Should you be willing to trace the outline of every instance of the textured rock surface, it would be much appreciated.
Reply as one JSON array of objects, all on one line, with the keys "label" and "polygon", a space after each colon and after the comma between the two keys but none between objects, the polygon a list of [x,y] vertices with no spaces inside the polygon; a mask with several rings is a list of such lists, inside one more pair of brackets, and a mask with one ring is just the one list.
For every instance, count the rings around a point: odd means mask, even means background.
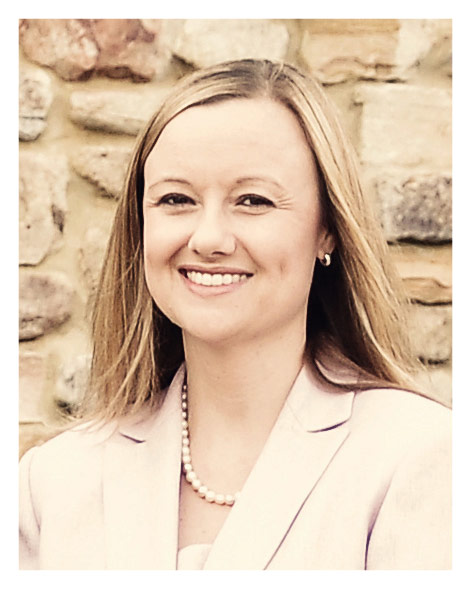
[{"label": "textured rock surface", "polygon": [[447,175],[438,176],[430,175],[399,176],[390,176],[382,175],[375,182],[375,189],[381,221],[386,238],[390,241],[406,239],[429,242],[440,242],[452,240],[452,183],[451,176]]},{"label": "textured rock surface", "polygon": [[371,168],[378,166],[389,167],[399,166],[410,167],[419,167],[447,172],[451,169],[451,92],[441,88],[396,84],[380,85],[362,83],[358,86],[354,97],[355,103],[362,105],[359,152],[361,161]]},{"label": "textured rock surface", "polygon": [[36,338],[44,334],[67,321],[71,317],[74,291],[68,279],[64,275],[57,273],[41,273],[26,271],[19,274],[19,332],[20,340],[28,340]]},{"label": "textured rock surface", "polygon": [[451,36],[451,21],[446,25],[438,25],[430,20],[418,19],[403,20],[381,19],[316,19],[306,21],[300,51],[302,57],[315,77],[324,83],[337,83],[352,79],[397,80],[405,80],[413,67],[430,53],[436,45]]},{"label": "textured rock surface", "polygon": [[109,235],[107,232],[100,228],[92,227],[86,231],[79,253],[79,263],[86,283],[88,288],[92,293],[96,291],[100,275],[101,269]]},{"label": "textured rock surface", "polygon": [[71,414],[77,409],[84,396],[88,382],[91,359],[89,355],[80,355],[75,357],[61,367],[60,373],[58,378],[54,396],[55,403],[61,410]]},{"label": "textured rock surface", "polygon": [[185,21],[182,29],[176,37],[172,48],[175,55],[187,62],[198,67],[203,67],[227,60],[238,59],[249,57],[279,60],[286,57],[289,41],[289,35],[285,24],[256,19],[209,20],[190,19]]},{"label": "textured rock surface", "polygon": [[161,103],[167,92],[166,90],[153,91],[130,92],[108,91],[76,91],[71,94],[70,101],[70,115],[72,120],[88,129],[113,133],[122,133],[136,136]]},{"label": "textured rock surface", "polygon": [[65,156],[55,154],[49,156],[28,151],[20,154],[19,167],[19,263],[26,265],[35,265],[41,262],[51,250],[58,248],[60,244],[67,211],[68,164]]},{"label": "textured rock surface", "polygon": [[158,71],[167,67],[171,57],[170,52],[163,47],[158,38],[158,21],[153,21],[153,27],[146,27],[137,19],[21,19],[20,24],[20,43],[27,57],[34,62],[50,67],[61,77],[66,80],[79,80],[88,78],[93,72],[111,77],[122,78],[129,77],[139,81],[152,79]]},{"label": "textured rock surface", "polygon": [[411,337],[416,355],[425,361],[435,363],[448,361],[451,357],[452,341],[452,310],[451,305],[444,305],[430,306],[415,304],[412,309],[411,315],[410,330]]},{"label": "textured rock surface", "polygon": [[452,299],[452,250],[451,245],[430,247],[421,247],[412,245],[390,246],[390,251],[397,270],[403,281],[408,295],[412,300],[427,304],[451,303]]},{"label": "textured rock surface", "polygon": [[25,141],[31,141],[37,139],[46,128],[47,120],[47,116],[52,102],[53,96],[51,88],[50,78],[43,70],[29,68],[20,71],[19,78],[19,139]]},{"label": "textured rock surface", "polygon": [[29,351],[20,353],[19,360],[19,418],[21,422],[41,422],[43,418],[42,403],[42,396],[44,391],[46,376],[46,359],[43,354]]},{"label": "textured rock surface", "polygon": [[121,193],[126,173],[132,150],[132,147],[93,146],[83,148],[77,151],[73,157],[72,164],[75,170],[83,177],[88,180],[97,187],[103,196],[118,198]]}]

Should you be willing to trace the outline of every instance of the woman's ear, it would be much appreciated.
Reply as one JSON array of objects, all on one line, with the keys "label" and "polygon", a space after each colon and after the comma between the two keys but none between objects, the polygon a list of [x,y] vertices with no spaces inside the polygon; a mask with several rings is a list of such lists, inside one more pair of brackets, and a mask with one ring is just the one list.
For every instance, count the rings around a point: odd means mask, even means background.
[{"label": "woman's ear", "polygon": [[322,259],[326,253],[331,255],[336,245],[335,239],[332,233],[325,229],[325,233],[323,237],[320,242],[317,258]]}]

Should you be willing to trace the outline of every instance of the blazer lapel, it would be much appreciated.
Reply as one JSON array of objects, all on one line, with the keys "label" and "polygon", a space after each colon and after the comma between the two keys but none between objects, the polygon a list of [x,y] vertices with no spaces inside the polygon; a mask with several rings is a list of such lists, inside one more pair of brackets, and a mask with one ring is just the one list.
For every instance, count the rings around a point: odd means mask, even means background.
[{"label": "blazer lapel", "polygon": [[262,452],[243,488],[239,499],[232,509],[211,550],[205,565],[205,570],[216,569],[260,570],[267,567],[290,528],[308,496],[349,433],[347,422],[351,414],[354,392],[342,393],[330,390],[316,381],[308,368],[304,367],[298,377]]},{"label": "blazer lapel", "polygon": [[155,416],[139,423],[122,424],[119,429],[121,435],[117,435],[107,445],[105,457],[103,498],[105,524],[107,569],[139,569],[176,570],[178,542],[178,525],[181,437],[181,409],[179,393],[184,372],[180,370],[173,382],[160,409]]}]

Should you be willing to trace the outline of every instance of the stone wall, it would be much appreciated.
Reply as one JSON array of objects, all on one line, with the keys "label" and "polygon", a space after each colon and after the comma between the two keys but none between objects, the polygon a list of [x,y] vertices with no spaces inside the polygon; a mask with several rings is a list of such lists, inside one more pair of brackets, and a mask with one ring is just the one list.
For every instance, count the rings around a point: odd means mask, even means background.
[{"label": "stone wall", "polygon": [[20,144],[20,251],[20,452],[43,438],[80,400],[86,381],[90,350],[88,317],[106,240],[130,152],[137,133],[179,77],[194,69],[228,59],[252,56],[286,60],[303,67],[320,80],[336,105],[358,151],[368,191],[377,204],[380,218],[398,268],[412,302],[411,328],[416,352],[427,367],[422,384],[431,396],[451,405],[451,20],[85,20],[23,20],[19,24],[20,52],[19,126]]}]

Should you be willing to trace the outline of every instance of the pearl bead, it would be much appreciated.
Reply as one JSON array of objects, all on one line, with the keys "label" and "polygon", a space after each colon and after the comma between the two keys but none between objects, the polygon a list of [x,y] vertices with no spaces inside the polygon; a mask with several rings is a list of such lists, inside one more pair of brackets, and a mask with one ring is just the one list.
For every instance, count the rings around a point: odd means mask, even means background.
[{"label": "pearl bead", "polygon": [[205,485],[201,485],[198,490],[198,495],[204,498],[208,489]]},{"label": "pearl bead", "polygon": [[184,455],[183,454],[182,459],[183,464],[190,464],[191,466],[191,457],[188,455]]},{"label": "pearl bead", "polygon": [[183,440],[182,438],[182,443],[183,447],[188,447],[189,445],[189,440],[188,438],[184,438]]},{"label": "pearl bead", "polygon": [[225,501],[226,505],[231,506],[233,505],[235,501],[234,496],[233,496],[229,494],[225,496]]},{"label": "pearl bead", "polygon": [[196,478],[197,480],[197,476],[195,472],[191,470],[192,471],[188,471],[186,475],[186,480],[190,483],[192,483]]},{"label": "pearl bead", "polygon": [[206,500],[211,503],[215,501],[216,493],[213,491],[208,490],[205,495]]},{"label": "pearl bead", "polygon": [[216,494],[215,499],[215,503],[219,505],[224,505],[225,501],[225,496],[222,494]]},{"label": "pearl bead", "polygon": [[183,465],[184,470],[188,473],[189,472],[193,470],[191,463],[187,463]]},{"label": "pearl bead", "polygon": [[188,446],[183,446],[182,449],[182,455],[190,455],[190,451]]},{"label": "pearl bead", "polygon": [[199,491],[198,490],[201,486],[201,482],[199,479],[195,478],[191,483],[192,486],[195,491]]}]

